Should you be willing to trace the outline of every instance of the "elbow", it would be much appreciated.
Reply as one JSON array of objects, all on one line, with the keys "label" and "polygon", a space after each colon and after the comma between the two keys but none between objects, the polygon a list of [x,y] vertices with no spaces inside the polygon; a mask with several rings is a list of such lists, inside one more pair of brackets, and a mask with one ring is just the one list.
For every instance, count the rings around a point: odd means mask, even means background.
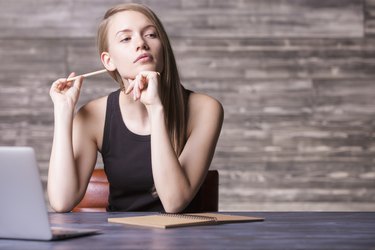
[{"label": "elbow", "polygon": [[163,206],[165,212],[168,213],[179,213],[183,212],[190,203],[194,197],[190,188],[182,189],[181,187],[180,189],[176,188],[171,192],[157,193],[159,194],[159,198]]},{"label": "elbow", "polygon": [[181,213],[183,210],[184,209],[178,206],[164,206],[164,209],[166,213]]},{"label": "elbow", "polygon": [[67,213],[71,211],[72,209],[72,207],[66,204],[58,203],[58,204],[50,202],[51,207],[55,212],[60,213]]},{"label": "elbow", "polygon": [[51,208],[57,213],[68,213],[73,209],[71,209],[66,206],[60,206],[52,205],[51,203]]},{"label": "elbow", "polygon": [[163,203],[162,201],[163,207],[166,213],[180,213],[185,209],[188,204],[188,201],[184,199],[177,199],[169,198],[171,199],[166,199]]},{"label": "elbow", "polygon": [[70,209],[60,208],[53,208],[53,210],[57,213],[68,213],[72,211]]},{"label": "elbow", "polygon": [[49,202],[50,206],[55,212],[60,213],[65,213],[70,212],[73,208],[72,203],[67,199],[59,199],[56,197],[49,195]]},{"label": "elbow", "polygon": [[60,192],[62,191],[57,192],[50,187],[48,187],[47,192],[49,200],[50,207],[56,212],[59,213],[67,213],[71,211],[78,203],[77,201],[76,203],[76,197],[73,196],[66,192]]},{"label": "elbow", "polygon": [[179,213],[183,211],[184,210],[177,206],[164,206],[164,209],[166,213]]}]

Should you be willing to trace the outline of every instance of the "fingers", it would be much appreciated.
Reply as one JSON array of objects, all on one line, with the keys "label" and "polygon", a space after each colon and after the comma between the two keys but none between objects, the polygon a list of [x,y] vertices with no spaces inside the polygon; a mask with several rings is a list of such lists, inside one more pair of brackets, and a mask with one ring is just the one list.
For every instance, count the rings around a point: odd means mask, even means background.
[{"label": "fingers", "polygon": [[51,90],[56,90],[54,91],[60,92],[64,90],[67,84],[66,79],[67,78],[61,78],[57,80],[52,84]]},{"label": "fingers", "polygon": [[135,82],[134,83],[135,80],[128,79],[129,85],[125,92],[125,94],[128,94],[133,90]]},{"label": "fingers", "polygon": [[129,94],[132,90],[133,92],[133,99],[136,100],[140,98],[141,94],[141,90],[145,89],[146,83],[144,78],[143,80],[143,76],[139,74],[136,77],[134,80],[128,79],[129,85],[125,92],[125,94]]},{"label": "fingers", "polygon": [[139,74],[134,81],[133,96],[134,101],[135,101],[140,98],[141,94],[141,92],[140,85],[145,86],[142,83],[143,79],[142,75]]},{"label": "fingers", "polygon": [[132,90],[133,92],[133,99],[136,100],[140,99],[142,90],[143,90],[147,89],[149,81],[155,80],[158,81],[158,76],[160,76],[160,72],[148,71],[144,71],[142,72],[141,72],[136,76],[134,80],[130,79],[128,79],[129,85],[126,90],[124,94],[129,94]]},{"label": "fingers", "polygon": [[161,75],[160,74],[159,72],[151,71],[143,71],[138,74],[141,75],[149,80],[155,78],[156,78]]},{"label": "fingers", "polygon": [[74,81],[67,81],[67,79],[75,76],[75,73],[73,72],[69,74],[68,78],[61,78],[55,81],[52,85],[51,90],[61,93],[61,92],[71,88],[72,87],[76,88],[79,90],[80,90],[83,82],[83,78],[82,76],[78,78],[73,82]]},{"label": "fingers", "polygon": [[[59,92],[60,92],[65,89],[66,86],[70,87],[70,83],[65,80],[68,78],[61,78],[57,80],[53,83],[52,87]],[[74,72],[73,72],[67,77],[71,77],[74,76]]]},{"label": "fingers", "polygon": [[[82,75],[75,80],[73,81],[67,81],[67,78],[61,78],[55,81],[52,85],[50,91],[50,95],[54,103],[55,104],[60,103],[58,104],[64,103],[69,105],[74,108],[79,98],[81,86],[82,86],[83,79]],[[72,73],[67,77],[74,77],[75,75],[76,74]]]},{"label": "fingers", "polygon": [[74,82],[72,86],[73,86],[79,90],[81,89],[83,81],[83,76],[79,76]]}]

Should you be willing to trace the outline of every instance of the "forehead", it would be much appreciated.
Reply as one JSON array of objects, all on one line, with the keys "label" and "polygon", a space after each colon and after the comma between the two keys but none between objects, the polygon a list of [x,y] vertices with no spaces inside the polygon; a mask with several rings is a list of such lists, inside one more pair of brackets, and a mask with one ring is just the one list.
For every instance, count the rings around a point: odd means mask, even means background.
[{"label": "forehead", "polygon": [[127,29],[134,30],[138,30],[150,25],[154,24],[143,14],[139,12],[135,11],[123,11],[118,13],[117,13],[111,17],[109,24],[109,33],[115,34],[119,31]]}]

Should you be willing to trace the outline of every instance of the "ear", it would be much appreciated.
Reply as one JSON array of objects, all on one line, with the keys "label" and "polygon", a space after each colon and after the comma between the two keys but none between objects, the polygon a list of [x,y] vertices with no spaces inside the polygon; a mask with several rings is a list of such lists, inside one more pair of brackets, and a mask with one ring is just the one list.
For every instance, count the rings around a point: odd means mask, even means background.
[{"label": "ear", "polygon": [[114,71],[118,68],[114,65],[112,58],[111,58],[109,53],[107,52],[102,52],[101,55],[101,60],[105,68],[109,71]]}]

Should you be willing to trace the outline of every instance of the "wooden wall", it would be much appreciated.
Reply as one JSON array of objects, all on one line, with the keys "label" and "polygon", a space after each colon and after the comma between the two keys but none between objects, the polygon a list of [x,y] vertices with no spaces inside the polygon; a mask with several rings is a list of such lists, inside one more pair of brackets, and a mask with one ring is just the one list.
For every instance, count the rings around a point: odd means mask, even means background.
[{"label": "wooden wall", "polygon": [[[375,130],[375,0],[178,0],[146,0],[138,2],[148,4],[160,17],[170,36],[185,87],[198,92],[205,92],[221,101],[225,109],[225,122],[212,167],[220,171],[220,210],[375,210]],[[19,1],[0,1],[0,145],[27,145],[35,148],[44,181],[46,177],[53,132],[53,107],[48,94],[50,85],[57,78],[65,76],[71,71],[83,73],[101,68],[95,44],[96,28],[106,9],[120,1],[90,0],[23,0]],[[106,95],[118,87],[108,76],[102,75],[86,80],[80,101],[80,105],[94,98]]]}]

